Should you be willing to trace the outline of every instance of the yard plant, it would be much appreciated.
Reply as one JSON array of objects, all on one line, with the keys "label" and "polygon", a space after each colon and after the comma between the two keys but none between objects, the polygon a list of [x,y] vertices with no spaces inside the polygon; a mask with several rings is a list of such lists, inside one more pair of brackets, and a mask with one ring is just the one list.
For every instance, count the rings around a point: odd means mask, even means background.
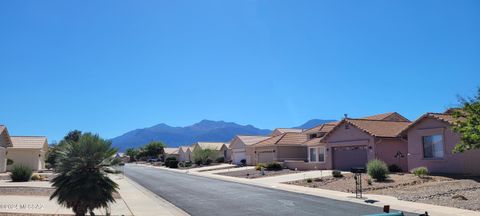
[{"label": "yard plant", "polygon": [[204,165],[208,165],[212,162],[212,158],[216,158],[217,154],[217,152],[213,150],[209,149],[195,149],[193,152],[193,159],[196,164],[199,165],[203,164]]},{"label": "yard plant", "polygon": [[412,168],[411,173],[420,178],[422,178],[428,175],[429,172],[427,168],[425,167],[418,167],[413,169]]},{"label": "yard plant", "polygon": [[367,167],[367,171],[368,175],[377,181],[383,181],[387,179],[388,172],[388,168],[386,163],[380,160],[376,159],[368,162]]},{"label": "yard plant", "polygon": [[30,180],[32,176],[33,172],[31,168],[30,167],[19,164],[18,165],[14,165],[13,170],[12,168],[10,176],[13,182],[26,182]]},{"label": "yard plant", "polygon": [[259,171],[263,168],[266,168],[266,164],[264,163],[258,163],[257,165],[256,163],[255,169]]},{"label": "yard plant", "polygon": [[280,164],[276,162],[270,162],[272,163],[268,163],[266,166],[266,169],[270,171],[278,171],[283,169],[281,165],[282,164]]},{"label": "yard plant", "polygon": [[165,159],[165,166],[169,168],[178,168],[179,161],[174,157],[169,157]]},{"label": "yard plant", "polygon": [[49,199],[57,198],[57,202],[62,205],[72,209],[75,215],[87,215],[85,214],[95,215],[93,211],[98,208],[108,207],[109,203],[115,202],[113,195],[118,190],[118,185],[110,179],[103,169],[113,164],[115,155],[117,150],[111,147],[111,142],[101,138],[97,135],[86,133],[81,135],[77,141],[67,141],[67,144],[59,156],[57,168],[60,174],[52,180],[53,186],[56,189]]},{"label": "yard plant", "polygon": [[337,170],[333,170],[332,172],[332,176],[336,178],[344,177],[343,176],[342,174],[341,171]]}]

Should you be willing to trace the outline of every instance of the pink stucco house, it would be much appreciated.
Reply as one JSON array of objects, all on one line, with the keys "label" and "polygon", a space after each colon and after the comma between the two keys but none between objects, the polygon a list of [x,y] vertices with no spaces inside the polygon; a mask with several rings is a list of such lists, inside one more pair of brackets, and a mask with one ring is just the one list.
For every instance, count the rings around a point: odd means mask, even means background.
[{"label": "pink stucco house", "polygon": [[452,153],[454,146],[460,142],[460,136],[451,130],[451,126],[456,120],[448,112],[442,113],[426,113],[419,118],[403,131],[403,135],[408,138],[408,170],[422,166],[428,168],[430,172],[435,173],[468,174],[480,174],[480,150],[472,150],[462,153]]},{"label": "pink stucco house", "polygon": [[[309,140],[303,144],[308,147],[308,162],[304,163],[297,161],[288,161],[284,164],[290,168],[305,169],[328,169],[349,170],[354,167],[364,167],[368,161],[377,158],[389,164],[396,164],[404,170],[408,170],[407,153],[408,141],[401,136],[401,132],[409,126],[411,122],[408,119],[395,112],[360,118],[344,118],[342,121],[328,125],[319,126],[317,130],[310,130],[305,131]],[[311,133],[317,131],[317,136]]]}]

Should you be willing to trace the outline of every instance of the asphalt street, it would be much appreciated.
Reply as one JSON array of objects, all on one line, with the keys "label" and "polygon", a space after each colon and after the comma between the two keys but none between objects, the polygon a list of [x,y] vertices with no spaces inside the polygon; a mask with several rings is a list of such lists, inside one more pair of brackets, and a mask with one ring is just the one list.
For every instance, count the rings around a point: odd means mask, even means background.
[{"label": "asphalt street", "polygon": [[377,207],[313,196],[300,194],[279,190],[225,181],[163,170],[147,167],[128,164],[125,168],[125,174],[131,179],[190,214],[194,216],[206,216],[219,215],[238,216],[255,215],[257,216],[268,215],[288,216],[292,215],[339,216],[346,216],[350,215],[355,216],[376,213],[381,213],[382,209]]}]

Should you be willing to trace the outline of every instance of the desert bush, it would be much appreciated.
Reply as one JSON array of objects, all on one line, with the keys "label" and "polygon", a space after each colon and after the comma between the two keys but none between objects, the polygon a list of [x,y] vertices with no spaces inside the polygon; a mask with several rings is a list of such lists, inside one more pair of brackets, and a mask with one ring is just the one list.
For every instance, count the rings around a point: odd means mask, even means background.
[{"label": "desert bush", "polygon": [[31,180],[34,181],[41,181],[42,179],[42,177],[38,175],[32,175]]},{"label": "desert bush", "polygon": [[332,176],[336,178],[344,177],[343,176],[342,174],[341,171],[337,170],[333,170],[332,172]]},{"label": "desert bush", "polygon": [[179,163],[175,157],[169,157],[165,159],[165,166],[169,168],[178,168],[178,163]]},{"label": "desert bush", "polygon": [[388,168],[385,162],[384,162],[380,160],[376,159],[368,162],[367,167],[367,171],[368,175],[377,181],[383,181],[387,178],[388,172]]},{"label": "desert bush", "polygon": [[388,169],[390,173],[396,173],[403,172],[403,171],[399,166],[395,164],[392,164],[388,166]]},{"label": "desert bush", "polygon": [[270,171],[276,171],[281,170],[283,169],[281,165],[282,164],[280,164],[276,162],[271,162],[273,163],[269,163],[266,165],[266,169]]},{"label": "desert bush", "polygon": [[191,167],[192,166],[192,162],[190,161],[186,162],[184,164],[185,167]]},{"label": "desert bush", "polygon": [[10,175],[13,182],[26,182],[30,180],[32,176],[33,172],[31,168],[23,165],[15,165],[11,171],[11,173]]},{"label": "desert bush", "polygon": [[7,158],[7,165],[12,165],[14,162],[12,159]]},{"label": "desert bush", "polygon": [[412,168],[411,173],[418,177],[422,178],[428,175],[429,172],[427,168],[425,167],[418,167],[413,169]]},{"label": "desert bush", "polygon": [[265,168],[266,168],[266,164],[262,163],[258,163],[255,167],[255,169],[259,171],[259,169],[260,171],[262,167]]},{"label": "desert bush", "polygon": [[223,157],[218,157],[215,161],[218,163],[224,163],[225,162],[225,158]]}]

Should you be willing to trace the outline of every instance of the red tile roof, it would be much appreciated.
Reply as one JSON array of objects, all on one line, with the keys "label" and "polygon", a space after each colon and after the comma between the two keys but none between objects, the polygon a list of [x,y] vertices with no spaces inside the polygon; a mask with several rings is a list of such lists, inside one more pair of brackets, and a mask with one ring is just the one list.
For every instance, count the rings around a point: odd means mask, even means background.
[{"label": "red tile roof", "polygon": [[270,138],[253,145],[255,147],[275,146],[276,145],[300,145],[307,141],[307,135],[303,133],[291,132],[288,132],[281,134]]}]

